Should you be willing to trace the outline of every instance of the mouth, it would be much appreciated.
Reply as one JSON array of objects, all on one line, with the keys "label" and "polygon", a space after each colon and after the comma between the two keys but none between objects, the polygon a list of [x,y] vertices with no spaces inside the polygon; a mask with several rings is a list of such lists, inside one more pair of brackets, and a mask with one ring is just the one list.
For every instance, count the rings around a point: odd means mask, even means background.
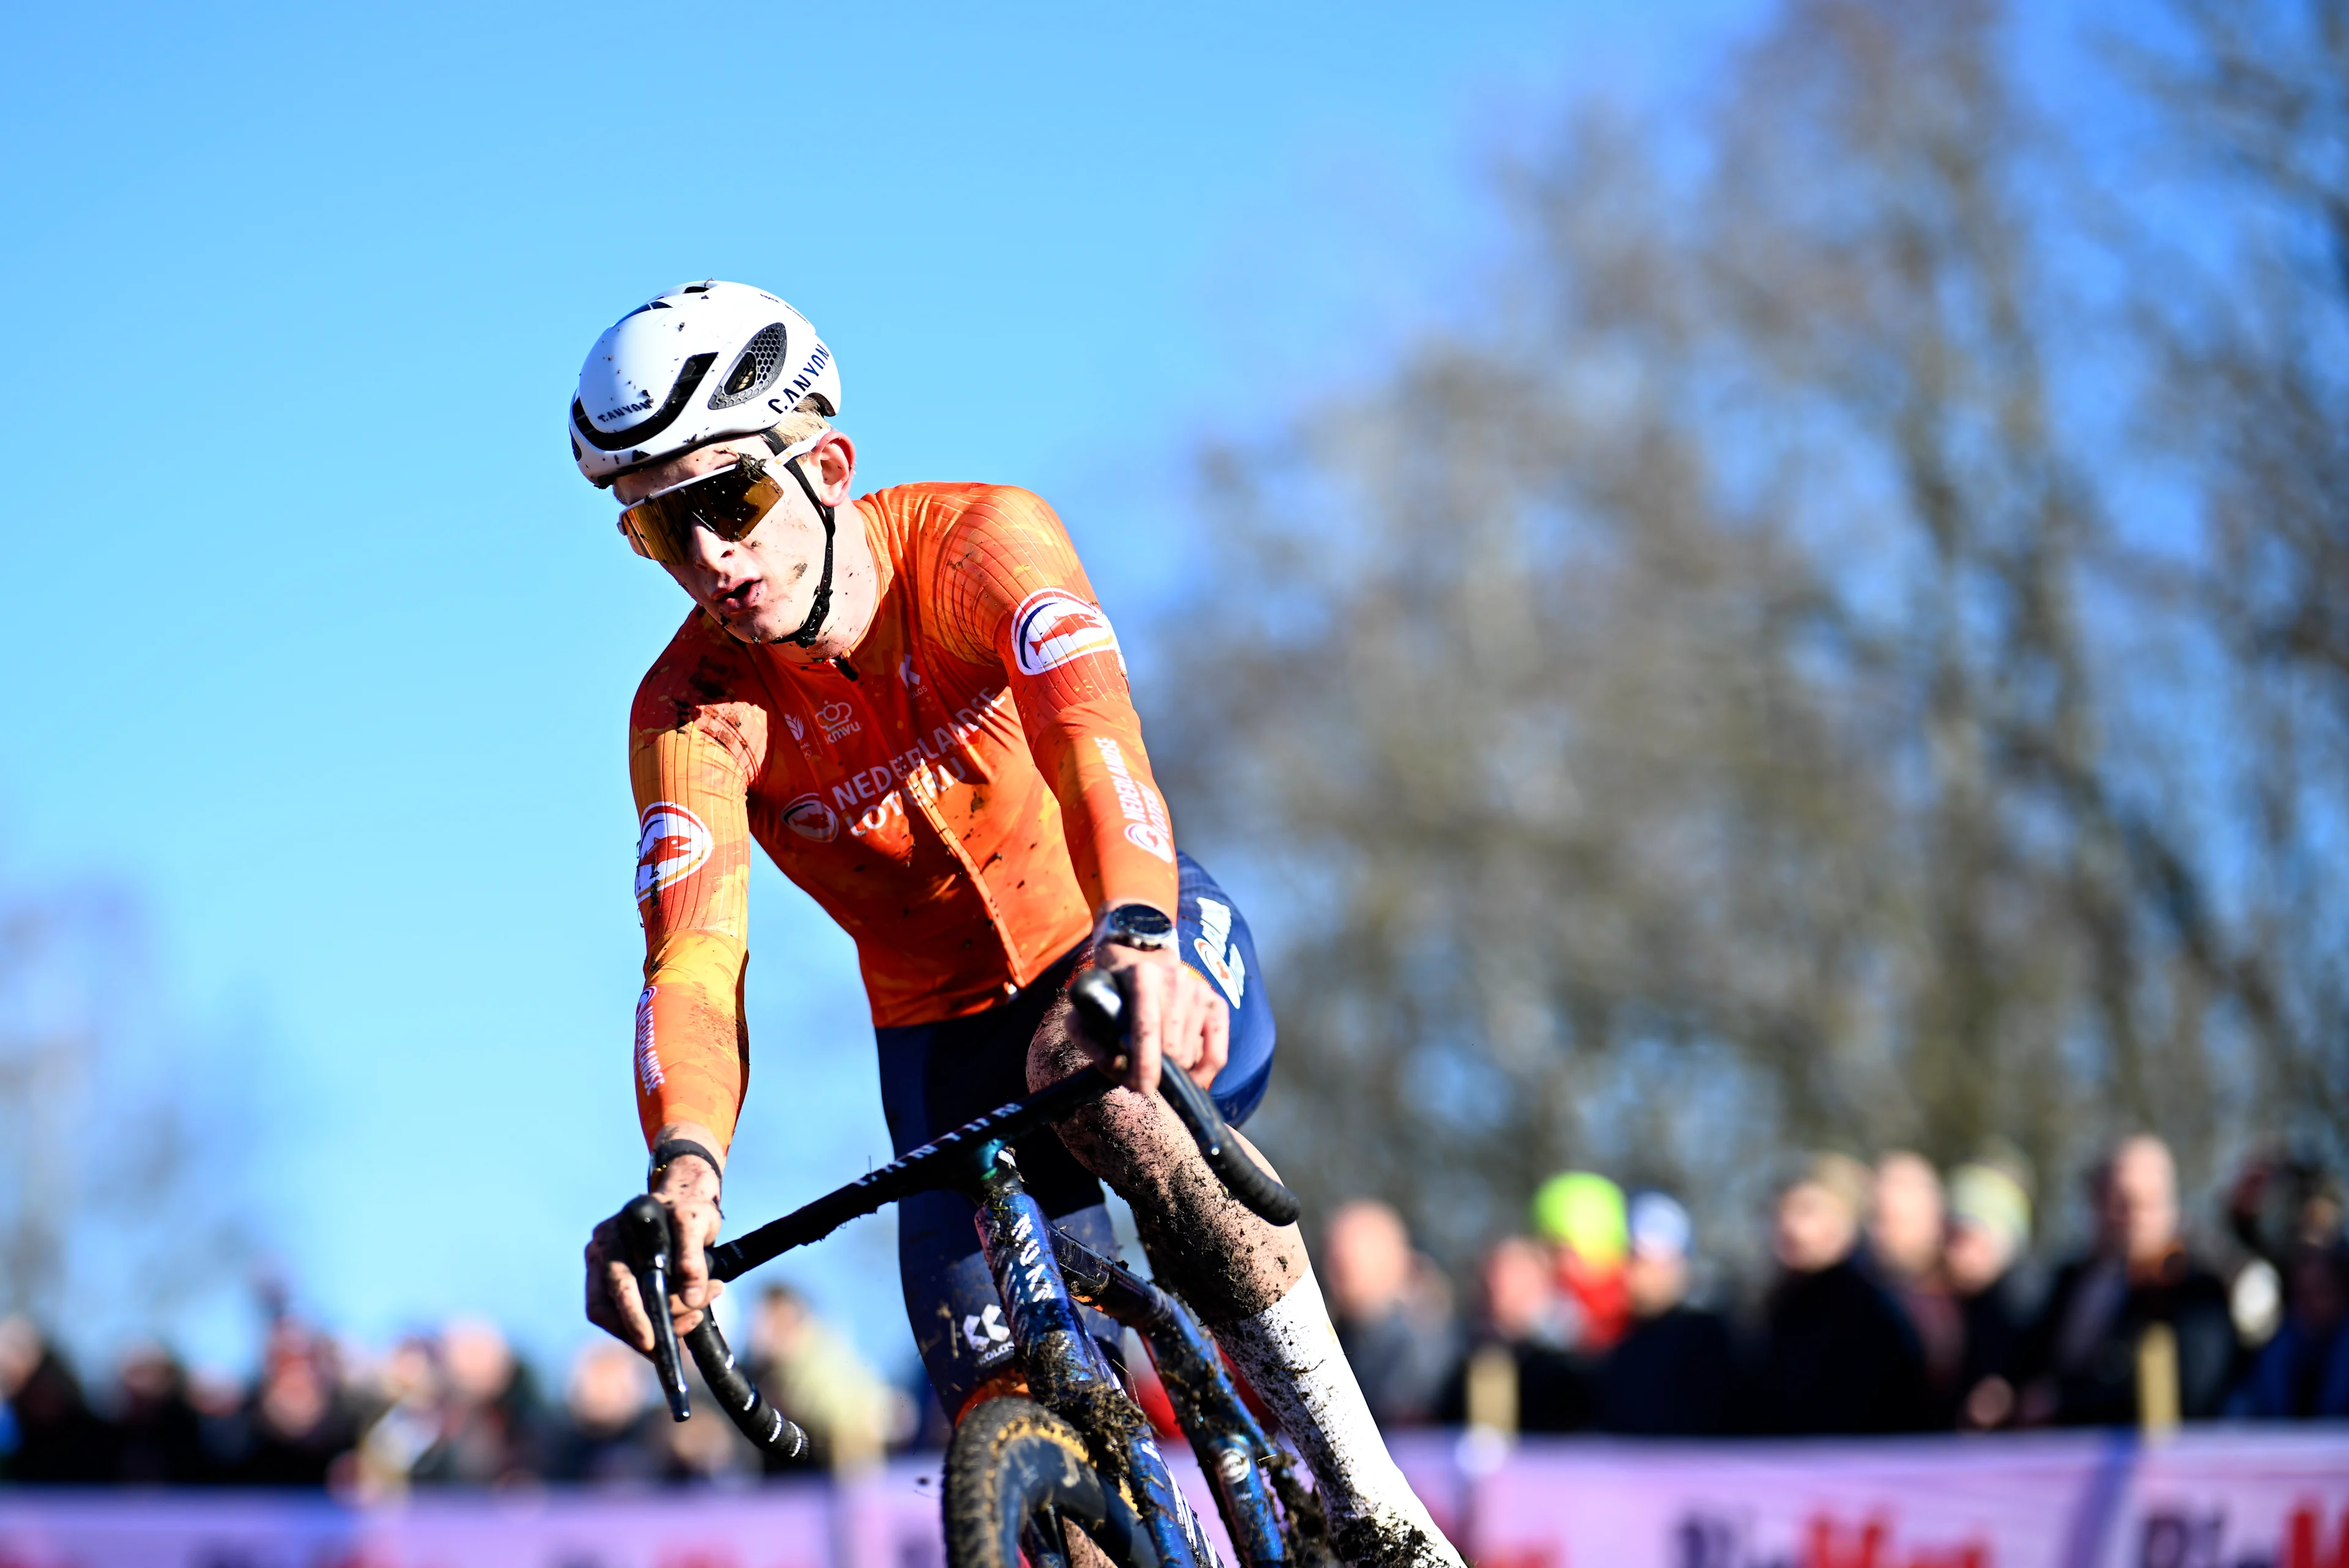
[{"label": "mouth", "polygon": [[759,579],[753,578],[745,580],[713,597],[710,607],[722,616],[730,618],[755,609],[764,599],[764,584]]}]

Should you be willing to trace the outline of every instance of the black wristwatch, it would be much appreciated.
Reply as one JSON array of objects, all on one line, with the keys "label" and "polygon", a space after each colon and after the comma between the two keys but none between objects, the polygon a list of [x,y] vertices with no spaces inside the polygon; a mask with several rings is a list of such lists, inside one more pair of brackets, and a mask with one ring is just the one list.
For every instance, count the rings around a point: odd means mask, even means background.
[{"label": "black wristwatch", "polygon": [[1144,951],[1173,951],[1175,945],[1175,923],[1164,912],[1147,904],[1129,903],[1112,908],[1102,915],[1097,929],[1095,940]]}]

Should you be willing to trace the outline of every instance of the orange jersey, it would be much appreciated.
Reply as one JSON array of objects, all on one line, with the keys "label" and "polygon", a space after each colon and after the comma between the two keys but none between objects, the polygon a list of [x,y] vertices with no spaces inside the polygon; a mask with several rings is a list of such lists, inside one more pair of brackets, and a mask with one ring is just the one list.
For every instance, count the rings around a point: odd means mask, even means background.
[{"label": "orange jersey", "polygon": [[1174,911],[1178,880],[1169,815],[1152,778],[1116,640],[1057,515],[1035,495],[1009,486],[927,484],[899,487],[859,498],[842,528],[861,518],[882,578],[874,620],[847,660],[856,678],[739,641],[696,609],[643,679],[632,710],[630,763],[641,828],[636,888],[648,950],[635,1046],[639,1115],[647,1138],[667,1122],[700,1121],[730,1141],[748,1077],[748,1037],[741,1012],[750,847],[753,840],[854,937],[876,1027],[927,1023],[982,1011],[1018,991],[1087,935],[1099,908],[1133,900]]}]

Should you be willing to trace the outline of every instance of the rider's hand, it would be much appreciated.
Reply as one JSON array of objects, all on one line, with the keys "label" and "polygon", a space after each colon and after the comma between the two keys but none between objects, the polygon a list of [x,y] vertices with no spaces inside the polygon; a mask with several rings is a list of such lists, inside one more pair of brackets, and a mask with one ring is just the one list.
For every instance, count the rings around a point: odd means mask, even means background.
[{"label": "rider's hand", "polygon": [[[680,1155],[665,1168],[652,1194],[668,1209],[676,1251],[671,1266],[669,1307],[678,1334],[688,1334],[699,1324],[703,1310],[724,1292],[724,1283],[709,1279],[705,1249],[718,1239],[720,1221],[718,1205],[720,1175],[697,1155]],[[653,1332],[617,1232],[616,1219],[607,1219],[596,1226],[585,1249],[585,1304],[588,1320],[647,1355],[654,1350]],[[660,1138],[682,1138],[716,1148],[719,1141],[711,1130],[695,1123],[662,1128]]]},{"label": "rider's hand", "polygon": [[1125,1085],[1144,1096],[1155,1096],[1163,1061],[1171,1062],[1204,1088],[1209,1086],[1228,1059],[1230,1030],[1229,1007],[1206,979],[1170,951],[1145,951],[1106,941],[1096,949],[1094,963],[1116,975],[1125,997],[1130,1023]]}]

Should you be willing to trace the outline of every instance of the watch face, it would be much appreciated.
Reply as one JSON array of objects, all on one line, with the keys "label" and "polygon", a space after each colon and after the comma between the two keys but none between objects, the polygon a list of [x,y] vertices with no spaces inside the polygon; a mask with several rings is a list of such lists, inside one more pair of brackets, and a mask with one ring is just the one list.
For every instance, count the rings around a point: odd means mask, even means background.
[{"label": "watch face", "polygon": [[1170,945],[1174,923],[1164,912],[1145,905],[1125,905],[1112,910],[1105,923],[1106,935],[1110,940],[1130,942],[1135,946],[1158,947]]}]

